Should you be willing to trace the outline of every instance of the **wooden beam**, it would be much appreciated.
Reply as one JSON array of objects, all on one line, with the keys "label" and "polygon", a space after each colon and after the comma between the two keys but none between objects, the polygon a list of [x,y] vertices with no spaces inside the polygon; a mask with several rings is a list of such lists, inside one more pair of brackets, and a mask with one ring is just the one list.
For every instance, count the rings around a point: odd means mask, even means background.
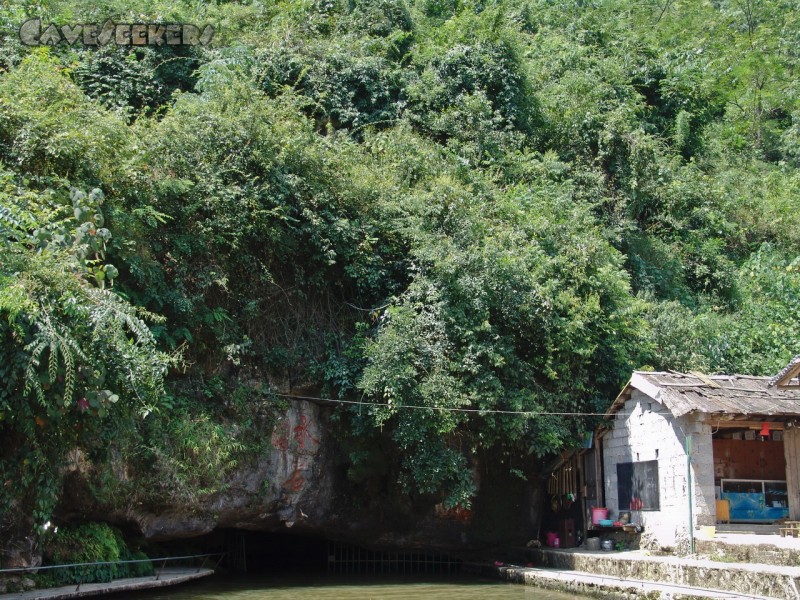
[{"label": "wooden beam", "polygon": [[800,373],[800,361],[790,367],[776,383],[778,387],[782,388],[789,387],[794,387],[790,383],[793,378],[797,377]]},{"label": "wooden beam", "polygon": [[698,371],[689,371],[689,374],[701,380],[705,384],[713,388],[720,388],[721,386],[715,382],[714,382],[706,375]]},{"label": "wooden beam", "polygon": [[587,495],[587,491],[586,476],[584,470],[585,457],[586,453],[582,453],[576,460],[577,464],[578,495],[578,499],[580,503],[582,516],[582,522],[583,540],[587,539],[588,526],[587,515],[591,515]]},{"label": "wooden beam", "polygon": [[602,437],[597,440],[595,448],[594,458],[595,460],[595,475],[596,497],[597,507],[604,507],[606,503],[604,485],[604,477],[601,453],[602,453],[603,437]]}]

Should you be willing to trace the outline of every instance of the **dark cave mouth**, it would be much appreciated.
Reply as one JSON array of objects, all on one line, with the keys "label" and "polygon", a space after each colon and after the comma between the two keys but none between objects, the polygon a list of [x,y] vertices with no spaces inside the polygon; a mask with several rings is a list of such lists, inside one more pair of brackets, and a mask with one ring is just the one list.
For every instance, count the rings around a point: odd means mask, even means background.
[{"label": "dark cave mouth", "polygon": [[208,563],[213,564],[219,562],[219,566],[225,571],[231,573],[296,573],[305,572],[324,573],[328,567],[328,549],[331,542],[322,537],[316,536],[235,529],[217,529],[209,533],[195,538],[169,541],[158,544],[164,556],[186,556],[204,554],[218,554],[222,555],[209,557]]},{"label": "dark cave mouth", "polygon": [[195,539],[170,542],[162,545],[173,556],[189,551],[196,554],[223,553],[222,557],[210,557],[209,563],[219,561],[219,565],[228,573],[269,574],[356,574],[386,576],[436,576],[453,575],[461,571],[462,561],[445,553],[427,549],[380,549],[346,543],[314,535],[232,529],[220,529]]}]

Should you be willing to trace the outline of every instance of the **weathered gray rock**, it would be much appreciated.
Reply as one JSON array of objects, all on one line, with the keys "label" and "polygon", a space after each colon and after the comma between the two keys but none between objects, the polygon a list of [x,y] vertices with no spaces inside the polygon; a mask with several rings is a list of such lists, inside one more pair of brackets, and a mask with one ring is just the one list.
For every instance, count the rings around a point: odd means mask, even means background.
[{"label": "weathered gray rock", "polygon": [[[396,472],[387,471],[357,484],[347,478],[348,460],[333,432],[329,419],[332,408],[305,401],[293,401],[271,430],[269,452],[239,469],[228,479],[223,492],[155,509],[137,505],[122,508],[96,507],[86,510],[88,487],[75,484],[76,490],[61,509],[69,518],[105,520],[136,527],[147,540],[160,541],[196,537],[221,529],[298,533],[383,548],[415,548],[428,547],[449,550],[484,548],[495,541],[508,543],[519,537],[520,546],[536,534],[540,491],[536,485],[500,481],[491,474],[492,461],[475,462],[474,480],[482,486],[473,511],[461,509],[445,510],[436,498],[407,497],[396,483]],[[501,508],[481,494],[495,494],[505,505]],[[76,459],[74,475],[80,479],[81,461]],[[515,486],[516,498],[511,502],[510,486]],[[126,474],[124,464],[116,469]]]},{"label": "weathered gray rock", "polygon": [[7,540],[0,548],[3,552],[3,558],[2,562],[3,568],[7,569],[37,567],[41,565],[42,561],[37,541],[33,535],[27,536],[21,535],[10,540]]},{"label": "weathered gray rock", "polygon": [[128,509],[124,515],[114,515],[136,524],[146,538],[154,541],[199,536],[218,528],[234,528],[270,531],[302,524],[314,529],[330,515],[335,483],[335,471],[330,455],[327,431],[322,421],[320,406],[309,402],[299,401],[293,403],[269,433],[271,440],[271,453],[248,466],[239,469],[227,483],[225,491],[200,499],[188,506],[169,506],[158,512],[135,509]]}]

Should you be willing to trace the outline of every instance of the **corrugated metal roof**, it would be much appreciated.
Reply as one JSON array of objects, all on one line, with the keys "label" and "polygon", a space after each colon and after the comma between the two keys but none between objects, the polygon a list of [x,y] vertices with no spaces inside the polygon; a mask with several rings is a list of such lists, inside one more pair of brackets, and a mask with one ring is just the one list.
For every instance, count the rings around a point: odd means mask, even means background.
[{"label": "corrugated metal roof", "polygon": [[638,389],[665,405],[677,417],[693,411],[711,413],[738,415],[800,417],[800,387],[783,388],[770,385],[771,378],[739,375],[719,375],[709,376],[691,373],[634,371],[631,380],[609,409],[608,414],[614,414],[630,396],[632,389]]}]

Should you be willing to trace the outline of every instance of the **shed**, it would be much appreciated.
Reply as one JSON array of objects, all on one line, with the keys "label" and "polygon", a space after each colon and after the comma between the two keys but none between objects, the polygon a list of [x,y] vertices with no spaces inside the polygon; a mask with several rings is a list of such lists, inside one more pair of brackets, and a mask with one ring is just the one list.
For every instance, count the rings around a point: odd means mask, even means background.
[{"label": "shed", "polygon": [[686,548],[696,527],[715,524],[720,516],[733,522],[770,523],[788,518],[800,521],[800,386],[797,379],[800,369],[800,355],[774,378],[737,375],[705,375],[701,373],[655,372],[634,371],[630,380],[606,412],[613,425],[598,435],[603,473],[605,504],[615,518],[622,512],[630,512],[631,521],[642,524],[651,546]]}]

